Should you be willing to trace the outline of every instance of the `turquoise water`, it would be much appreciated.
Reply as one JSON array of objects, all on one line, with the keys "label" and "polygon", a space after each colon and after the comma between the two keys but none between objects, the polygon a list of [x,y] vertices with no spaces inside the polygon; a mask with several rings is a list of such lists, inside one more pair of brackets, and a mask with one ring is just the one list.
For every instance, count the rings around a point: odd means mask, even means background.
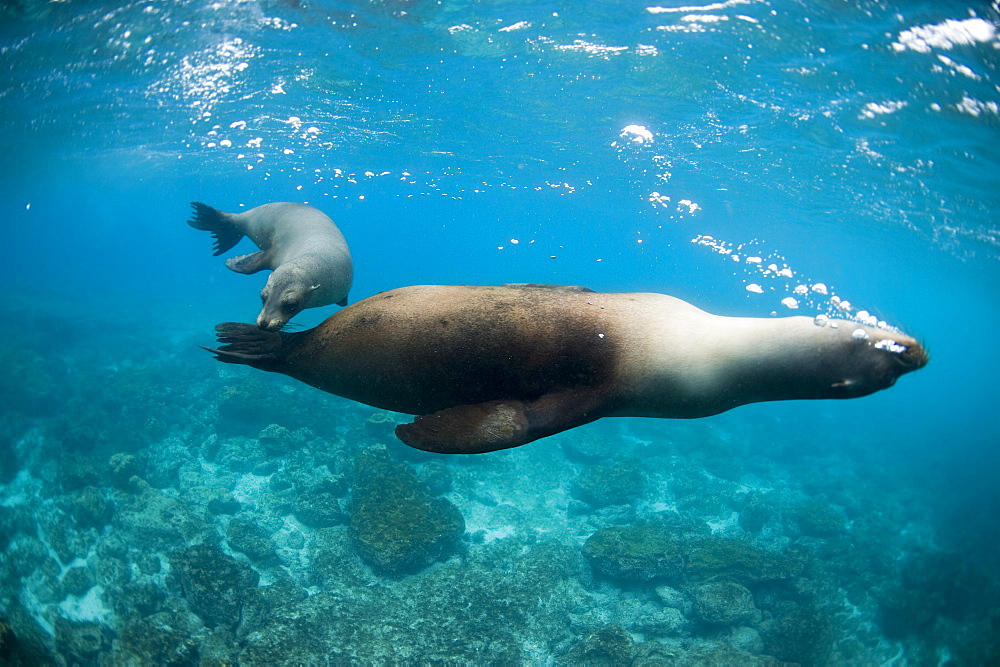
[{"label": "turquoise water", "polygon": [[[996,3],[727,1],[708,3],[236,2],[6,3],[0,10],[0,217],[6,237],[2,302],[9,317],[0,386],[0,609],[5,657],[23,662],[125,663],[399,661],[765,664],[766,657],[810,664],[984,664],[998,660],[996,355],[991,340],[1000,323],[1000,234],[998,229],[1000,9]],[[211,255],[209,238],[184,224],[195,199],[232,212],[273,201],[309,202],[335,219],[350,243],[357,271],[351,301],[402,285],[534,282],[673,294],[713,313],[762,317],[828,312],[828,300],[794,288],[816,284],[923,341],[932,363],[887,391],[856,401],[754,405],[699,421],[606,420],[511,451],[471,458],[430,457],[408,450],[387,426],[403,420],[251,369],[223,367],[202,351],[218,322],[254,320],[264,276],[237,276]],[[619,527],[683,560],[686,570],[621,571],[598,546]],[[389,563],[363,541],[374,525],[416,550]],[[386,524],[394,507],[409,507],[422,522]],[[308,328],[334,311],[325,307],[294,318]]]}]

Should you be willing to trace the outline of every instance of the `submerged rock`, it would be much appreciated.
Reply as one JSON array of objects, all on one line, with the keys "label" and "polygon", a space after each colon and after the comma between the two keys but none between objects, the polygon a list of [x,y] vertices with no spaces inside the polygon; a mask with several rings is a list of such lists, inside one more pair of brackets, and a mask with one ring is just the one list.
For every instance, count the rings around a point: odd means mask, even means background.
[{"label": "submerged rock", "polygon": [[827,537],[839,534],[845,531],[845,518],[843,514],[823,502],[813,501],[795,508],[790,514],[791,519],[796,523],[803,535],[818,537]]},{"label": "submerged rock", "polygon": [[585,468],[572,487],[572,494],[594,507],[602,507],[629,503],[641,497],[645,490],[646,481],[638,460],[633,458],[629,458],[617,462],[610,466],[595,465]]},{"label": "submerged rock", "polygon": [[78,566],[67,569],[62,578],[62,589],[65,594],[81,597],[87,593],[96,583],[93,573],[86,567],[80,567]]},{"label": "submerged rock", "polygon": [[774,619],[763,625],[763,636],[767,652],[780,660],[804,664],[825,664],[829,661],[835,637],[833,622],[828,615],[816,609],[790,604],[786,607],[776,611]]},{"label": "submerged rock", "polygon": [[613,439],[586,434],[576,431],[560,440],[561,447],[567,458],[574,461],[589,463],[596,463],[609,460],[620,453],[620,444]]},{"label": "submerged rock", "polygon": [[692,592],[694,600],[694,611],[701,620],[712,625],[742,625],[757,620],[759,612],[755,606],[753,597],[750,591],[742,585],[731,582],[714,582],[695,587]]},{"label": "submerged rock", "polygon": [[751,533],[760,533],[764,526],[770,519],[772,515],[772,510],[766,503],[758,499],[754,499],[744,506],[738,517],[739,524],[743,529]]},{"label": "submerged rock", "polygon": [[257,435],[259,441],[268,455],[283,455],[302,443],[297,443],[288,429],[283,426],[276,424],[270,424]]},{"label": "submerged rock", "polygon": [[685,541],[690,534],[707,533],[709,528],[703,524],[694,524],[672,517],[657,517],[626,526],[613,526],[600,529],[588,538],[583,547],[583,554],[597,571],[611,578],[632,581],[647,581],[657,579],[680,580],[685,564]]},{"label": "submerged rock", "polygon": [[[554,542],[536,542],[532,539],[509,538],[494,541],[469,554],[468,564],[454,559],[417,576],[406,577],[387,585],[374,585],[369,571],[327,578],[318,593],[274,608],[263,626],[247,634],[238,664],[495,665],[542,664],[549,652],[575,638],[568,624],[571,614],[591,608],[590,600],[576,577],[584,566],[577,549]],[[351,569],[350,557],[330,548],[312,558],[321,567]],[[316,531],[327,535],[327,542],[338,541],[342,527]]]},{"label": "submerged rock", "polygon": [[598,529],[584,544],[583,553],[595,570],[613,579],[632,581],[660,580],[691,583],[728,580],[744,583],[785,579],[798,575],[806,566],[807,554],[793,549],[780,553],[762,550],[747,543],[711,535],[706,524],[665,516],[642,521],[626,526],[614,526]]},{"label": "submerged rock", "polygon": [[95,663],[98,656],[110,646],[110,630],[99,623],[91,621],[72,621],[57,616],[54,624],[56,648],[60,656],[66,659],[68,664],[90,664]]},{"label": "submerged rock", "polygon": [[118,533],[132,542],[140,544],[145,550],[168,549],[180,544],[197,542],[207,534],[208,528],[204,521],[195,515],[186,504],[151,487],[135,477],[132,486],[138,492],[133,501],[120,508],[115,514],[112,522]]},{"label": "submerged rock", "polygon": [[261,566],[268,566],[278,563],[278,558],[274,543],[270,538],[255,522],[235,518],[230,521],[227,530],[227,540],[229,545],[233,550],[241,552],[245,555],[254,563]]},{"label": "submerged rock", "polygon": [[375,446],[366,450],[356,459],[355,480],[349,515],[350,534],[361,556],[374,568],[390,574],[412,573],[447,555],[454,549],[465,530],[464,519],[458,509],[448,500],[434,497],[408,465],[390,462],[385,447]]},{"label": "submerged rock", "polygon": [[337,496],[341,495],[336,479],[329,479],[321,482],[296,496],[293,502],[293,515],[304,525],[315,528],[325,528],[341,524],[347,521]]},{"label": "submerged rock", "polygon": [[444,462],[435,459],[426,462],[421,466],[420,475],[420,479],[425,483],[432,494],[437,496],[445,494],[451,490],[453,482],[453,476],[451,470]]},{"label": "submerged rock", "polygon": [[769,655],[757,655],[736,647],[707,645],[703,647],[697,647],[679,655],[676,664],[686,667],[791,667],[791,666]]},{"label": "submerged rock", "polygon": [[135,455],[124,452],[119,452],[111,456],[108,462],[107,467],[108,474],[114,486],[120,489],[127,489],[129,485],[129,481],[132,477],[141,476],[143,469],[142,465]]},{"label": "submerged rock", "polygon": [[808,553],[795,548],[780,552],[765,551],[746,542],[714,536],[690,542],[688,546],[686,576],[691,581],[709,581],[723,579],[735,581],[744,584],[756,582],[788,579],[799,575],[804,569],[808,560]]},{"label": "submerged rock", "polygon": [[160,612],[152,615],[130,620],[121,629],[116,652],[110,657],[119,664],[162,665],[187,665],[197,662],[199,644],[195,637],[198,630],[197,617],[189,613]]},{"label": "submerged rock", "polygon": [[103,528],[111,515],[111,506],[106,500],[101,490],[93,486],[87,486],[73,496],[69,509],[77,525],[83,527]]},{"label": "submerged rock", "polygon": [[240,620],[244,603],[248,598],[248,591],[256,587],[259,579],[258,574],[245,565],[228,556],[216,547],[208,545],[196,545],[172,554],[169,561],[178,573],[184,595],[192,610],[200,616],[209,627],[222,626],[233,629]]},{"label": "submerged rock", "polygon": [[603,665],[614,666],[631,664],[636,654],[636,645],[630,634],[621,625],[607,625],[596,630],[574,645],[567,653],[556,660],[556,665]]}]

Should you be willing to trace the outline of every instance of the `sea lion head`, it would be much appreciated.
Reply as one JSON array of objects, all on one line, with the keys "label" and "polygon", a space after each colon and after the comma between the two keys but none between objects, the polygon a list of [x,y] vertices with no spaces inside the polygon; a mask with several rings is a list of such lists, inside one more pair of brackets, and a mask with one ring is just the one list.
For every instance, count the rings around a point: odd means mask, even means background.
[{"label": "sea lion head", "polygon": [[927,364],[929,357],[925,349],[918,341],[904,333],[876,328],[847,321],[831,321],[837,328],[836,350],[830,356],[825,380],[828,384],[827,398],[852,398],[864,396],[892,386],[900,376],[919,369]]},{"label": "sea lion head", "polygon": [[283,271],[283,267],[279,267],[270,276],[260,294],[263,305],[262,309],[257,318],[257,326],[261,329],[268,331],[277,331],[284,327],[289,320],[309,305],[309,300],[314,292],[321,286],[317,284],[311,284],[293,271]]}]

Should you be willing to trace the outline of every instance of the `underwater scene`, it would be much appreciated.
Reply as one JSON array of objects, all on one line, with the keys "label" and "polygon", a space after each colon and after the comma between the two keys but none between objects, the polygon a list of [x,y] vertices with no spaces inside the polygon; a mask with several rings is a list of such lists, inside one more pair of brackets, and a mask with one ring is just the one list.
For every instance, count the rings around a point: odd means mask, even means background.
[{"label": "underwater scene", "polygon": [[981,665],[1000,664],[1000,358],[993,344],[1000,322],[1000,3],[944,0],[498,1],[377,0],[16,0],[0,4],[0,220],[4,236],[0,304],[10,318],[0,350],[0,665],[496,664],[501,665]]}]

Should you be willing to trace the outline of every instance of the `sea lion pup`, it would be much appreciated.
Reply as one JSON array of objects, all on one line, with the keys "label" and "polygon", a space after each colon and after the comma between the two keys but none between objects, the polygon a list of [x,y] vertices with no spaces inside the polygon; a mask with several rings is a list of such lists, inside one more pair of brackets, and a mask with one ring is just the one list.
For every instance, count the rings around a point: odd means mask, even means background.
[{"label": "sea lion pup", "polygon": [[413,448],[442,453],[480,453],[518,446],[601,418],[615,416],[693,418],[716,414],[753,401],[860,397],[891,386],[900,375],[923,367],[929,358],[921,345],[909,336],[841,320],[820,326],[807,316],[767,319],[714,316],[674,297],[651,293],[595,293],[583,288],[511,285],[494,287],[452,286],[411,286],[380,293],[341,310],[313,329],[295,333],[262,331],[248,324],[226,323],[216,326],[220,349],[207,348],[218,360],[286,374],[322,390],[376,407],[421,416],[395,429],[398,437]]},{"label": "sea lion pup", "polygon": [[349,248],[343,235],[331,219],[316,208],[298,203],[270,203],[236,214],[224,212],[199,202],[192,202],[194,217],[187,222],[196,229],[210,231],[215,239],[215,256],[219,255],[234,247],[245,234],[259,247],[259,251],[225,260],[227,267],[238,273],[251,274],[266,269],[273,270],[260,294],[263,307],[257,319],[257,326],[268,331],[280,330],[291,318],[303,309],[335,304],[344,306],[353,280],[353,267]]}]

